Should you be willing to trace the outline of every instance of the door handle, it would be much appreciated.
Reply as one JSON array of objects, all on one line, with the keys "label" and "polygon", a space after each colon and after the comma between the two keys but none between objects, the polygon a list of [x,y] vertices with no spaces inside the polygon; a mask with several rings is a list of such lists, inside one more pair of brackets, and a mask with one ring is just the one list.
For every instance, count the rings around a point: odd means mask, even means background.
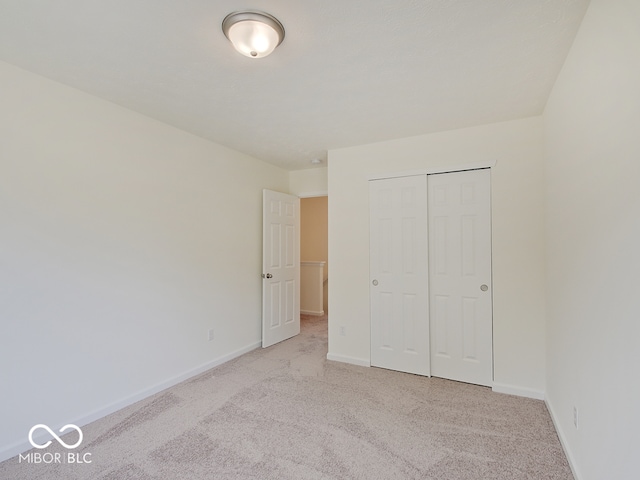
[{"label": "door handle", "polygon": [[482,290],[480,291],[486,292],[488,290],[488,286],[486,284],[482,284],[484,285],[481,285],[480,289]]},{"label": "door handle", "polygon": [[376,279],[375,278],[372,282],[373,285],[376,286],[379,284],[378,280]]},{"label": "door handle", "polygon": [[262,274],[262,278],[265,278],[270,279],[274,276],[272,274],[268,273],[265,275],[266,274]]}]

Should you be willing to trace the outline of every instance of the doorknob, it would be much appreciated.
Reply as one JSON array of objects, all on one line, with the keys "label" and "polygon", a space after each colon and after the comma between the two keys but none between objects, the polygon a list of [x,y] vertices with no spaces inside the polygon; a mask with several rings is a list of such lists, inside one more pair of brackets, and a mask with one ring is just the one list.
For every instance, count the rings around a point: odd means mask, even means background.
[{"label": "doorknob", "polygon": [[372,282],[373,285],[376,286],[377,286],[379,282],[378,281],[377,279],[374,279]]},{"label": "doorknob", "polygon": [[262,273],[262,278],[266,278],[269,279],[273,277],[273,275],[269,273],[265,274],[267,275],[263,274]]},{"label": "doorknob", "polygon": [[486,284],[482,284],[484,285],[481,285],[480,289],[482,290],[480,291],[486,292],[488,290],[488,286]]}]

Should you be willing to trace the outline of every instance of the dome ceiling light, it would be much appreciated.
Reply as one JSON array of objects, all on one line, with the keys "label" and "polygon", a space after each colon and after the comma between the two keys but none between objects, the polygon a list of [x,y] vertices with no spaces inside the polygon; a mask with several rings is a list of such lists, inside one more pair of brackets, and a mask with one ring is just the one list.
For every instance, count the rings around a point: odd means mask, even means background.
[{"label": "dome ceiling light", "polygon": [[268,56],[284,39],[285,33],[283,25],[274,17],[264,12],[252,11],[242,11],[229,14],[222,22],[222,29],[225,35],[231,42],[236,50],[240,53],[250,58],[260,58]]}]

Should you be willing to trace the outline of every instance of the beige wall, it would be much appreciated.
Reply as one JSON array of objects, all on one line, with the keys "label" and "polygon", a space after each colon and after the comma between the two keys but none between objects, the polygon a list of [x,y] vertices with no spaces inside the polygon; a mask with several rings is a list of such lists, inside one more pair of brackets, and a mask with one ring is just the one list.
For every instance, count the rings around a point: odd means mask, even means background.
[{"label": "beige wall", "polygon": [[[537,117],[521,120],[330,151],[328,175],[329,189],[329,260],[331,264],[329,335],[329,358],[368,365],[370,358],[369,290],[369,223],[368,178],[372,175],[392,174],[406,170],[466,165],[485,160],[498,161],[492,172],[492,198],[495,382],[498,389],[541,398],[544,392],[545,368],[544,271],[544,235],[543,208],[544,198],[542,118]],[[340,327],[344,327],[346,336],[339,335]]]},{"label": "beige wall", "polygon": [[[0,431],[0,458],[29,445],[26,434],[33,425],[44,422],[52,427],[84,421],[130,402],[175,379],[261,344],[262,188],[288,191],[288,172],[75,90],[0,62],[0,324],[0,384],[2,388],[2,427]],[[214,329],[214,341],[207,341],[209,328]]]},{"label": "beige wall", "polygon": [[[547,162],[547,323],[547,401],[578,478],[584,480],[640,478],[640,409],[640,385],[637,380],[640,361],[640,282],[637,275],[640,269],[640,5],[637,0],[592,0],[564,67],[557,81],[544,113]],[[578,429],[573,424],[573,408],[578,408]]]},{"label": "beige wall", "polygon": [[324,292],[324,311],[328,312],[328,290],[327,292],[329,266],[328,261],[328,201],[326,195],[321,197],[301,198],[301,261],[326,261],[323,274]]}]

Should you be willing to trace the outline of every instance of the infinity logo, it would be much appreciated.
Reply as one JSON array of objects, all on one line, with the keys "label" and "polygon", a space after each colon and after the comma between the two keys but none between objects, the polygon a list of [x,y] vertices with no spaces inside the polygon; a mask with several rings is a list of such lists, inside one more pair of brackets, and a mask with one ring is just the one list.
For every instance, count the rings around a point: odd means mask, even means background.
[{"label": "infinity logo", "polygon": [[39,428],[42,428],[49,432],[62,446],[68,449],[73,449],[79,446],[83,439],[83,434],[81,430],[78,426],[72,424],[68,424],[62,427],[58,432],[62,433],[66,430],[70,429],[74,429],[78,432],[79,436],[78,440],[75,444],[71,445],[66,444],[61,438],[46,425],[42,424],[37,424],[30,429],[28,437],[29,441],[34,448],[43,449],[49,446],[53,442],[50,440],[42,445],[35,443],[33,439],[33,432]]}]

